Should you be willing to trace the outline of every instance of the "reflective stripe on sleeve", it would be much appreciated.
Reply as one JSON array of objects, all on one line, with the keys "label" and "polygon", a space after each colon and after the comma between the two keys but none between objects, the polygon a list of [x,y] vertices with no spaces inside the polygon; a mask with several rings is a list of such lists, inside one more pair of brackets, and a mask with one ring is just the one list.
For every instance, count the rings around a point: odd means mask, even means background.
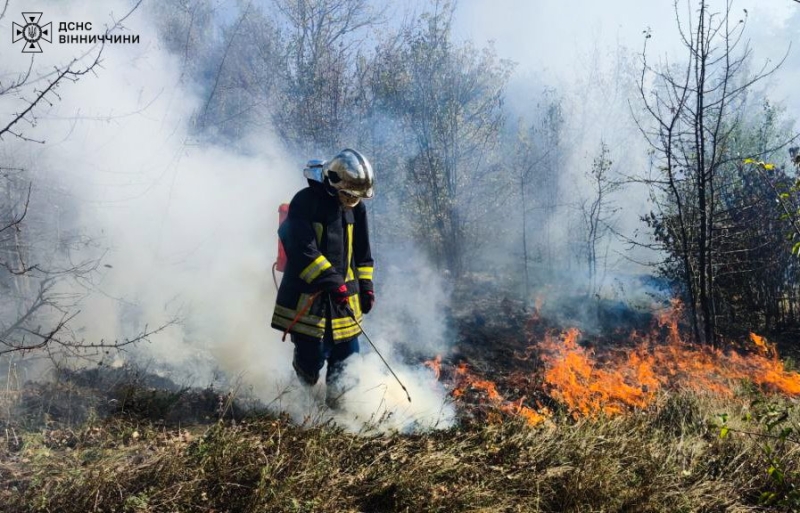
[{"label": "reflective stripe on sleeve", "polygon": [[373,267],[358,267],[357,269],[358,279],[361,280],[373,280]]},{"label": "reflective stripe on sleeve", "polygon": [[318,277],[324,271],[332,267],[331,263],[322,255],[320,255],[308,266],[300,273],[300,278],[309,284]]},{"label": "reflective stripe on sleeve", "polygon": [[350,281],[354,279],[353,270],[351,266],[353,250],[353,224],[347,224],[347,258],[346,263],[347,269],[347,273],[345,281]]}]

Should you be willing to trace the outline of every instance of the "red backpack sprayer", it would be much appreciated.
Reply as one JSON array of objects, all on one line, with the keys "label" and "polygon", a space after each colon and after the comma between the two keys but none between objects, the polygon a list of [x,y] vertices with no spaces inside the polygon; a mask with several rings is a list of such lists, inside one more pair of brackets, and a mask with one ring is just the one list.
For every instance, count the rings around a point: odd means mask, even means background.
[{"label": "red backpack sprayer", "polygon": [[[288,259],[285,249],[282,242],[279,237],[278,242],[278,251],[277,258],[272,267],[272,272],[273,280],[277,290],[279,286],[276,272],[284,273]],[[279,223],[279,228],[285,222],[288,216],[289,208],[289,204],[283,203],[278,207]]]},{"label": "red backpack sprayer", "polygon": [[[308,161],[306,166],[303,171],[304,177],[310,181],[323,182],[323,167],[326,161],[319,159],[313,159]],[[272,267],[273,280],[277,290],[279,287],[279,283],[277,277],[276,272],[284,273],[288,261],[288,257],[281,239],[279,236],[278,243],[278,253],[276,261]],[[279,223],[278,228],[280,229],[288,218],[289,210],[289,203],[282,203],[278,208]]]}]

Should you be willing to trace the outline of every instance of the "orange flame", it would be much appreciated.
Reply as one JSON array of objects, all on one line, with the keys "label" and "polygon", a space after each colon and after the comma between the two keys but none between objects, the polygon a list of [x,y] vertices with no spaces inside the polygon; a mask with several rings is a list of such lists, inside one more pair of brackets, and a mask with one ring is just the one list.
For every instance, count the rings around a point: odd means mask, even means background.
[{"label": "orange flame", "polygon": [[568,407],[574,416],[584,416],[599,412],[607,414],[616,414],[624,412],[629,407],[642,408],[651,402],[653,395],[659,386],[650,359],[633,352],[624,366],[615,365],[610,361],[607,369],[599,368],[591,352],[579,346],[577,342],[580,333],[576,328],[565,332],[563,339],[546,338],[542,345],[544,353],[542,357],[546,365],[545,380],[551,396]]},{"label": "orange flame", "polygon": [[667,326],[669,329],[668,343],[672,344],[682,343],[682,341],[679,329],[679,321],[683,313],[683,303],[678,299],[672,299],[670,302],[670,307],[662,310],[656,313],[656,318],[659,329]]},{"label": "orange flame", "polygon": [[[792,396],[800,396],[800,375],[785,369],[773,346],[769,345],[765,338],[751,333],[750,337],[761,353],[744,355],[703,346],[699,347],[682,341],[678,325],[681,304],[674,302],[670,311],[662,312],[657,318],[658,328],[646,336],[631,335],[634,349],[613,354],[609,351],[600,358],[577,343],[581,333],[575,329],[569,330],[560,337],[547,336],[538,346],[545,364],[544,386],[552,397],[565,405],[574,417],[594,415],[598,413],[613,415],[652,404],[657,392],[662,389],[682,389],[728,396],[733,395],[736,381],[748,380],[764,389]],[[659,329],[668,329],[667,343],[659,343]]]},{"label": "orange flame", "polygon": [[433,360],[428,360],[422,363],[423,365],[431,369],[433,372],[436,380],[439,380],[441,373],[441,362],[442,358],[441,355],[437,355]]},{"label": "orange flame", "polygon": [[[590,349],[580,345],[581,333],[575,328],[558,335],[551,334],[540,337],[534,343],[534,325],[540,321],[537,308],[528,321],[526,338],[532,344],[521,354],[513,352],[515,362],[543,362],[542,372],[519,371],[500,378],[506,389],[521,390],[529,396],[545,392],[554,400],[562,404],[574,418],[599,415],[616,415],[651,406],[664,390],[687,390],[699,393],[733,397],[738,382],[748,381],[767,391],[800,397],[800,374],[786,370],[773,344],[755,333],[749,334],[756,351],[746,354],[687,343],[682,337],[679,323],[683,307],[679,301],[673,301],[669,308],[657,313],[653,329],[648,333],[632,333],[625,347]],[[553,414],[536,401],[536,409],[524,405],[527,396],[511,401],[501,394],[496,383],[474,374],[465,363],[460,363],[450,375],[455,385],[451,396],[466,402],[477,402],[490,407],[486,414],[487,422],[502,422],[504,415],[522,417],[530,425],[539,425]],[[441,374],[441,355],[423,364],[433,370],[438,380]]]},{"label": "orange flame", "polygon": [[[538,425],[546,420],[548,411],[538,412],[524,405],[525,396],[515,402],[508,402],[498,391],[495,383],[488,380],[480,379],[470,372],[466,363],[462,363],[454,370],[459,385],[452,392],[453,397],[458,398],[462,397],[468,389],[472,389],[482,392],[490,404],[507,415],[522,417],[529,425],[534,426]],[[495,422],[501,422],[501,419],[490,415],[489,420]]]},{"label": "orange flame", "polygon": [[764,355],[778,357],[772,346],[770,346],[765,337],[760,336],[752,332],[751,331],[749,335],[751,340],[755,345],[760,352]]}]

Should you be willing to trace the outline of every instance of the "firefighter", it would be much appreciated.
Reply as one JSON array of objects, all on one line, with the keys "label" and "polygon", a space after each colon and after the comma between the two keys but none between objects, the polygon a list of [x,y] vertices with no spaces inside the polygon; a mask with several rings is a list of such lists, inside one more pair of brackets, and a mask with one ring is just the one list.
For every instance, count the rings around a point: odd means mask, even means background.
[{"label": "firefighter", "polygon": [[271,324],[273,328],[290,333],[294,346],[293,367],[301,381],[310,386],[317,384],[323,364],[327,361],[327,403],[334,408],[341,391],[337,379],[347,358],[359,350],[360,323],[364,314],[369,313],[374,304],[373,265],[369,240],[367,214],[363,201],[373,196],[374,175],[370,163],[360,152],[346,148],[328,162],[321,163],[321,172],[316,176],[306,170],[309,186],[297,193],[291,201],[287,218],[278,231],[288,258],[284,275],[279,288]]}]

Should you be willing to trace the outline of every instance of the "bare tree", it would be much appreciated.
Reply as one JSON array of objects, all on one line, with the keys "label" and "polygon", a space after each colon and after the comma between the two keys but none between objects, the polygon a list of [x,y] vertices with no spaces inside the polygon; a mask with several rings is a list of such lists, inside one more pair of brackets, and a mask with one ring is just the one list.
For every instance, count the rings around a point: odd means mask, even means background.
[{"label": "bare tree", "polygon": [[746,112],[748,93],[756,83],[769,77],[779,66],[765,67],[754,73],[749,73],[750,49],[744,37],[746,14],[740,19],[733,14],[733,1],[729,0],[721,12],[712,11],[705,0],[701,0],[696,11],[691,12],[692,2],[687,0],[687,16],[680,13],[681,2],[675,1],[676,18],[686,58],[680,67],[667,61],[654,68],[647,59],[647,44],[643,53],[639,92],[649,118],[647,123],[637,121],[652,150],[655,173],[646,180],[655,190],[656,211],[646,218],[653,229],[660,248],[667,251],[673,271],[680,277],[689,307],[693,333],[696,340],[716,345],[718,338],[718,274],[724,253],[720,250],[735,233],[723,228],[725,221],[720,199],[727,169],[742,156],[735,153],[735,134],[742,124],[742,114]]},{"label": "bare tree", "polygon": [[355,89],[356,63],[363,47],[365,30],[382,22],[384,12],[375,9],[368,0],[273,0],[282,21],[285,43],[284,64],[278,69],[283,75],[281,96],[276,103],[274,125],[289,146],[309,154],[317,153],[330,154],[338,150],[353,132],[351,123],[356,117],[354,102],[359,93]]},{"label": "bare tree", "polygon": [[591,169],[587,174],[592,187],[591,195],[581,202],[580,209],[586,230],[585,239],[585,252],[586,262],[589,279],[588,293],[592,297],[602,285],[602,278],[598,278],[598,261],[602,260],[607,263],[607,244],[605,254],[598,257],[598,252],[604,239],[608,238],[615,226],[615,217],[618,211],[613,203],[612,196],[620,187],[620,183],[612,179],[611,174],[613,163],[610,159],[608,146],[602,142],[597,156],[593,160]]},{"label": "bare tree", "polygon": [[[563,122],[561,100],[550,91],[545,91],[543,100],[534,111],[534,120],[526,126],[523,120],[519,120],[515,138],[503,141],[510,160],[504,163],[507,179],[500,181],[500,191],[489,194],[496,198],[498,210],[510,209],[519,213],[519,237],[525,300],[529,302],[532,282],[531,267],[537,263],[541,264],[549,271],[553,271],[554,261],[550,250],[551,238],[547,220],[564,206],[561,202],[561,188],[555,171],[561,158]],[[507,216],[502,216],[500,223],[508,225]]]},{"label": "bare tree", "polygon": [[[0,355],[45,350],[53,353],[55,346],[71,354],[88,354],[105,349],[122,347],[146,338],[165,327],[150,331],[146,330],[129,340],[88,342],[77,337],[70,327],[70,322],[77,314],[75,297],[60,290],[60,285],[67,280],[79,280],[96,271],[99,264],[98,260],[60,265],[50,262],[45,263],[43,253],[36,250],[37,241],[36,212],[32,211],[32,199],[37,192],[26,170],[0,161],[0,286],[3,290],[0,300]],[[0,121],[0,144],[9,144],[9,138],[25,144],[47,142],[27,133],[26,127],[33,127],[37,125],[39,115],[60,99],[59,90],[78,81],[101,67],[104,43],[100,43],[82,55],[64,64],[43,72],[36,68],[34,57],[26,69],[18,73],[8,83],[0,83],[0,101],[17,106],[8,119]],[[123,27],[123,22],[139,7],[138,2],[133,9],[106,30],[106,36]],[[7,3],[0,14],[0,20],[5,15]]]}]

